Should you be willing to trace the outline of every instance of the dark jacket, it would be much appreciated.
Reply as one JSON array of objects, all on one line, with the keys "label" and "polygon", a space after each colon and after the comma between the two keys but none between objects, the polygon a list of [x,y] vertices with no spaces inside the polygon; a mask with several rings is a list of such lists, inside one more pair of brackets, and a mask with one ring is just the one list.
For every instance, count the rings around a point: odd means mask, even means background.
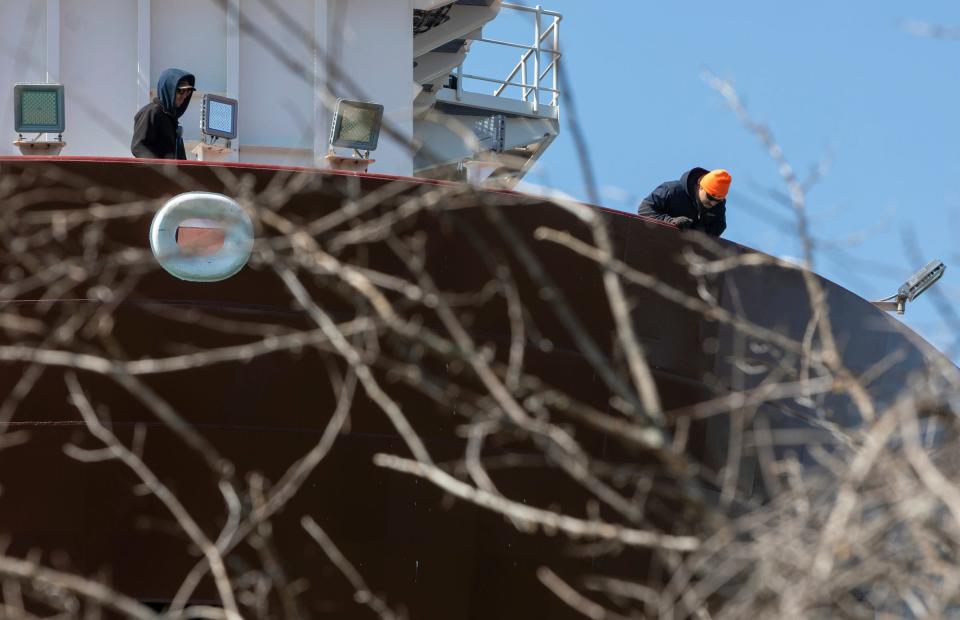
[{"label": "dark jacket", "polygon": [[679,180],[662,183],[648,196],[642,200],[638,209],[638,215],[673,223],[672,218],[684,216],[694,221],[690,228],[719,237],[726,228],[725,211],[725,200],[709,208],[701,206],[697,193],[699,180],[708,172],[705,168],[696,167],[683,174]]},{"label": "dark jacket", "polygon": [[182,138],[182,132],[178,120],[186,111],[192,96],[192,92],[178,109],[174,109],[177,84],[184,79],[192,86],[196,85],[194,75],[179,69],[167,69],[161,73],[157,87],[157,97],[137,112],[134,121],[135,125],[131,145],[132,154],[139,158],[176,159],[185,160],[186,155]]}]

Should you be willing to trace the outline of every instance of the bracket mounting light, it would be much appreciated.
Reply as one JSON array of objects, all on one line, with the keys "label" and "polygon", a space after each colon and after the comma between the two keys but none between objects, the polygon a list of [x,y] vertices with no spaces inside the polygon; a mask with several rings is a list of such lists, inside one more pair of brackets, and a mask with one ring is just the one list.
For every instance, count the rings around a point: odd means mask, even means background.
[{"label": "bracket mounting light", "polygon": [[935,283],[944,275],[946,266],[941,260],[933,260],[912,276],[898,289],[897,293],[884,299],[872,302],[877,307],[886,311],[895,311],[899,314],[904,314],[906,301],[912,301],[918,297]]}]

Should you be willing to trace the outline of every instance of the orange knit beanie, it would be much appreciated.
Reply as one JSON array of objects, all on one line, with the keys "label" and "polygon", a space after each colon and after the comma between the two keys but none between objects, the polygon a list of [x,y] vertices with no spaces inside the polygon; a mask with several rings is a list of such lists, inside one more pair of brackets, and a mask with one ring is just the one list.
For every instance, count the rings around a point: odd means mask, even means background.
[{"label": "orange knit beanie", "polygon": [[702,189],[709,195],[720,198],[726,198],[731,181],[731,176],[727,170],[722,169],[718,169],[709,172],[702,177],[699,184]]}]

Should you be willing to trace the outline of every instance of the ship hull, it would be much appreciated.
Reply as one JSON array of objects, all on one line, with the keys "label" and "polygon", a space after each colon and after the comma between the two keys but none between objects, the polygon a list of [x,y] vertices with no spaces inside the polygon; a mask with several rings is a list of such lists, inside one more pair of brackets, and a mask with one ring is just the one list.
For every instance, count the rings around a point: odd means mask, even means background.
[{"label": "ship hull", "polygon": [[[297,233],[368,197],[382,195],[377,206],[309,237],[336,262],[416,283],[417,277],[376,223],[411,244],[432,284],[451,297],[452,309],[474,343],[506,366],[516,337],[506,300],[483,292],[492,278],[491,257],[509,267],[530,326],[524,338],[523,374],[611,418],[629,418],[614,385],[583,345],[590,341],[623,385],[632,385],[598,263],[544,237],[544,228],[593,244],[591,229],[574,213],[533,197],[406,179],[248,166],[180,165],[122,160],[0,160],[7,233],[0,256],[8,321],[23,323],[4,330],[1,394],[12,432],[23,433],[24,442],[0,450],[0,528],[12,541],[6,553],[22,557],[41,550],[41,563],[105,580],[138,600],[167,601],[200,556],[154,494],[135,492],[142,482],[119,460],[80,463],[73,448],[100,449],[70,397],[71,376],[123,444],[139,446],[144,461],[210,536],[225,525],[227,512],[206,454],[191,448],[163,412],[167,406],[234,469],[231,481],[245,491],[274,484],[321,440],[337,409],[340,379],[348,374],[342,350],[318,334],[316,316],[305,310],[276,268],[282,264],[296,271],[305,293],[337,324],[372,315],[376,324],[349,337],[365,353],[373,378],[404,413],[437,464],[464,458],[464,428],[495,411],[458,410],[458,396],[440,397],[426,386],[483,391],[465,356],[419,353],[425,333],[446,333],[443,317],[393,289],[388,296],[402,320],[425,331],[406,335],[383,325],[368,301],[359,304],[315,251],[312,266],[292,250]],[[581,572],[584,563],[556,533],[522,533],[500,515],[450,497],[426,481],[376,466],[377,453],[410,457],[410,448],[367,385],[359,385],[342,432],[295,496],[275,515],[261,545],[242,544],[226,558],[233,574],[263,564],[264,553],[276,552],[288,580],[308,583],[302,602],[317,616],[361,617],[368,612],[353,600],[351,587],[300,524],[306,515],[322,526],[375,592],[415,617],[565,617],[570,611],[537,580],[537,568],[548,565],[559,574]],[[758,255],[733,243],[716,242],[633,216],[595,210],[611,235],[615,262],[654,277],[663,287],[624,279],[632,327],[649,363],[665,412],[684,411],[737,389],[756,387],[778,364],[800,367],[800,353],[795,358],[691,302],[715,296],[717,308],[800,343],[811,323],[810,289],[801,272],[772,261],[697,280],[682,259],[690,251],[708,258]],[[222,193],[293,224],[293,233],[262,219],[253,261],[236,276],[217,283],[182,282],[163,271],[149,252],[150,219],[166,198],[195,189]],[[828,313],[845,368],[857,376],[898,353],[871,389],[881,404],[939,354],[901,332],[894,321],[842,287],[815,277],[826,294]],[[591,494],[554,469],[533,463],[493,474],[501,493],[532,506],[552,507],[583,515]],[[642,467],[658,461],[632,443],[568,419],[585,451],[605,461]],[[708,471],[719,472],[726,459],[729,427],[715,417],[692,426],[687,451]],[[802,404],[792,401],[762,405],[774,426],[807,428]],[[632,577],[644,572],[641,556],[593,558],[590,571]],[[856,426],[862,413],[840,393],[821,398],[840,426]],[[489,446],[490,456],[533,453],[529,439]],[[188,355],[201,355],[180,369],[136,362]],[[275,344],[270,353],[257,348],[269,336],[282,341],[292,334],[312,334],[298,345]],[[216,590],[207,577],[192,600],[216,600]],[[213,361],[201,354],[246,346],[251,350]],[[82,354],[82,358],[40,356],[30,351]],[[669,516],[652,516],[653,523],[670,532]],[[29,239],[25,246],[11,243],[12,234]],[[130,375],[141,392],[117,377]]]}]

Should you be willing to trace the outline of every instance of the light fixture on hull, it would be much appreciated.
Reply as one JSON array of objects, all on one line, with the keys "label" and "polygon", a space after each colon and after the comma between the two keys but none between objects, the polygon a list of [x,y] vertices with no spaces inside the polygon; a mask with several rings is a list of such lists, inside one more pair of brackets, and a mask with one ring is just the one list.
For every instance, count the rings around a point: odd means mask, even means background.
[{"label": "light fixture on hull", "polygon": [[208,93],[203,95],[201,105],[201,141],[192,151],[200,161],[221,161],[229,159],[234,150],[231,143],[238,136],[238,100],[227,97]]},{"label": "light fixture on hull", "polygon": [[[66,145],[61,136],[65,130],[65,99],[63,84],[15,84],[14,89],[14,131],[18,134],[18,138],[14,143],[24,155],[58,155]],[[42,134],[57,134],[57,140],[40,140]],[[37,134],[34,139],[26,139],[23,134]]]},{"label": "light fixture on hull", "polygon": [[912,276],[898,289],[897,293],[889,297],[872,303],[881,309],[887,311],[895,311],[899,314],[904,314],[906,301],[913,301],[940,279],[945,273],[945,264],[939,260],[933,260]]},{"label": "light fixture on hull", "polygon": [[[370,152],[377,148],[384,109],[383,105],[370,102],[341,99],[337,101],[332,121],[329,144],[330,148],[326,159],[331,168],[343,170],[365,171],[374,160],[369,159]],[[335,147],[353,149],[353,157],[347,157],[336,155]]]}]

